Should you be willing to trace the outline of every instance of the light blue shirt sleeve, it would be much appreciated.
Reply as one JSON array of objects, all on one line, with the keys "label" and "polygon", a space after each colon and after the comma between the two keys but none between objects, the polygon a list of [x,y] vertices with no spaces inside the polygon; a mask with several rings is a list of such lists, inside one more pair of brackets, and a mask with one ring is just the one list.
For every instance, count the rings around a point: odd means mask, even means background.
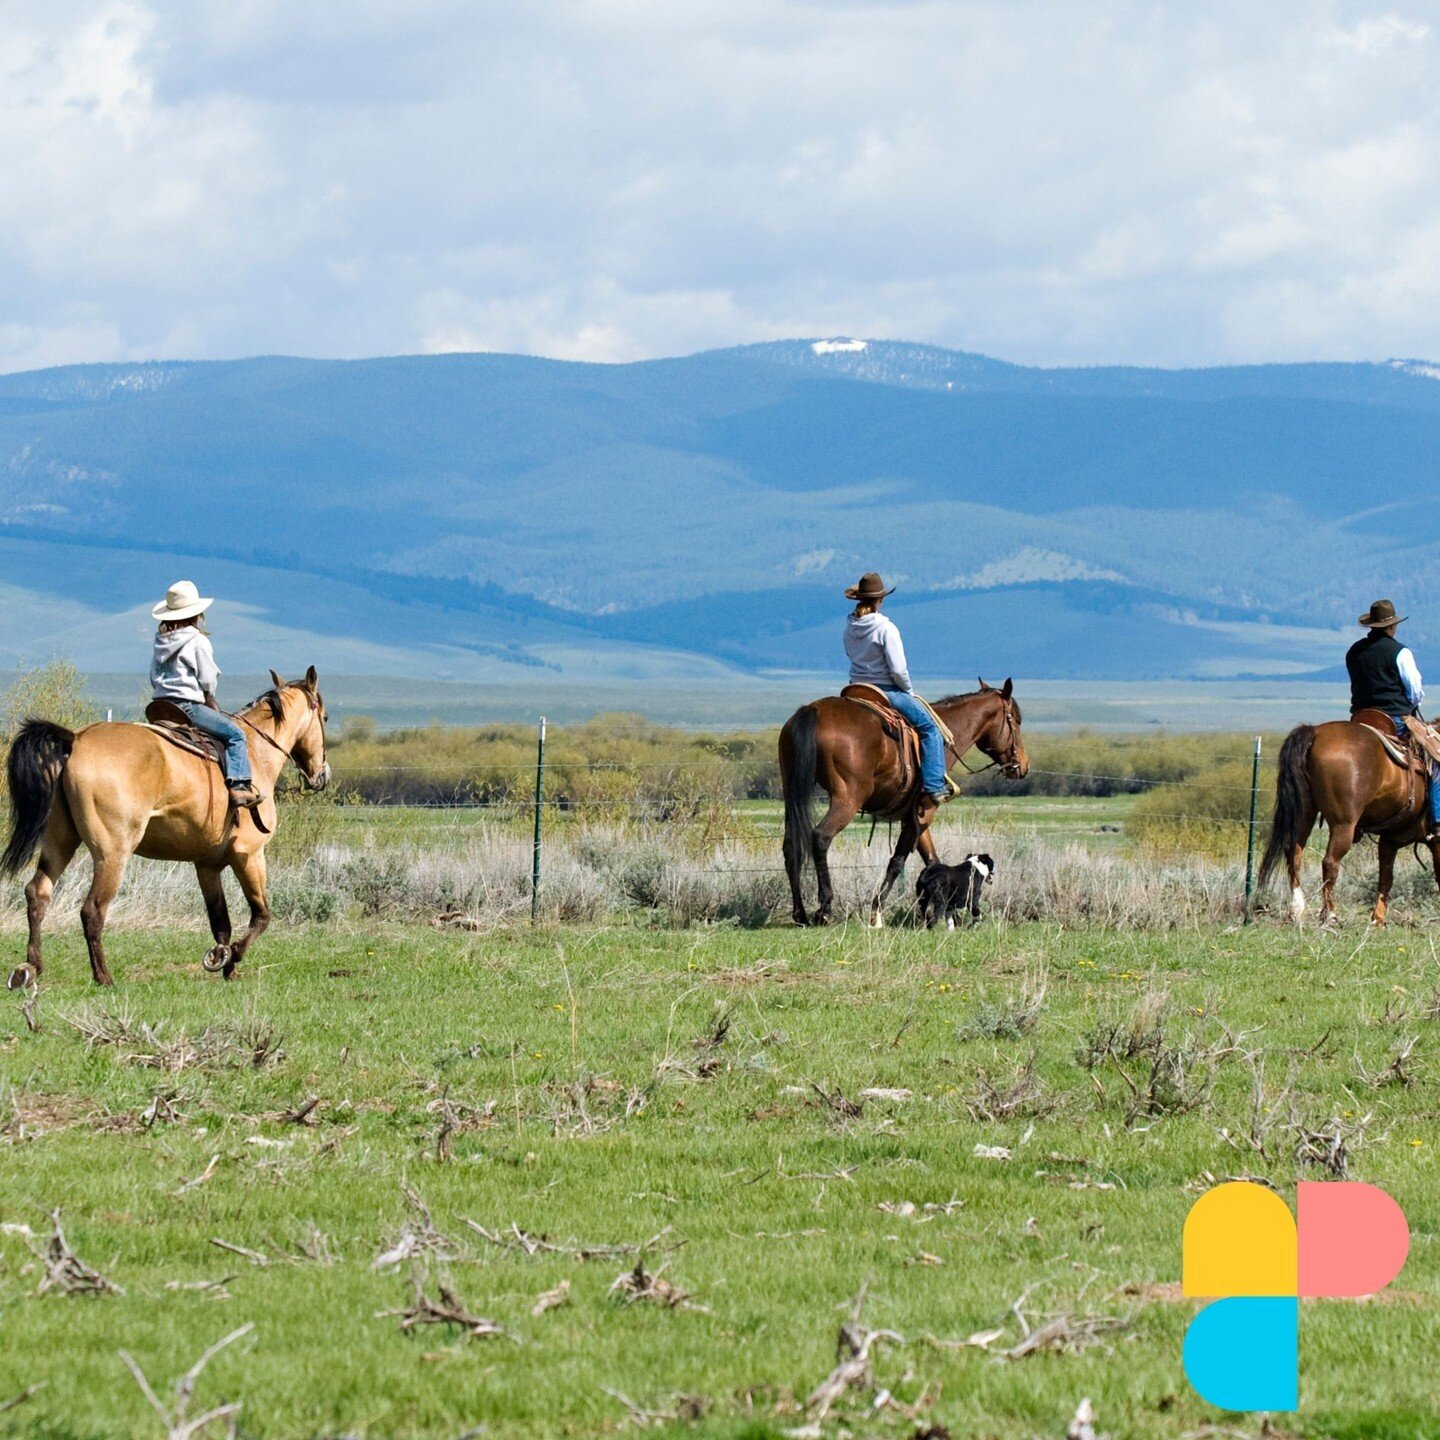
[{"label": "light blue shirt sleeve", "polygon": [[1421,676],[1412,653],[1407,647],[1400,650],[1396,658],[1397,668],[1411,704],[1417,708],[1423,703],[1424,693]]}]

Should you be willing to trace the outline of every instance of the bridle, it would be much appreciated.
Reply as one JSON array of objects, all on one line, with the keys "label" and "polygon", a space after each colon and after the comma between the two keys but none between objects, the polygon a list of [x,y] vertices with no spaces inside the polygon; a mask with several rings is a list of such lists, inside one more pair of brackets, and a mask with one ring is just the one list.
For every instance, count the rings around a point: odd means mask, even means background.
[{"label": "bridle", "polygon": [[[322,788],[328,776],[328,762],[322,762],[322,769],[315,777],[306,772],[295,757],[292,749],[283,746],[273,737],[261,729],[242,711],[235,716],[261,739],[284,756],[299,772],[307,788],[312,789]],[[319,697],[308,690],[304,691],[311,712],[318,713],[320,706]],[[320,721],[323,741],[324,735],[323,717]]]},{"label": "bridle", "polygon": [[[993,751],[985,751],[992,756],[988,764],[978,767],[970,767],[962,756],[956,756],[960,764],[970,775],[983,773],[993,768],[1001,768],[1007,779],[1020,779],[1019,766],[1016,756],[1019,727],[1014,717],[1013,700],[1001,695],[1002,717],[1006,725],[1001,742],[997,742]],[[1003,742],[1008,742],[1008,747]]]}]

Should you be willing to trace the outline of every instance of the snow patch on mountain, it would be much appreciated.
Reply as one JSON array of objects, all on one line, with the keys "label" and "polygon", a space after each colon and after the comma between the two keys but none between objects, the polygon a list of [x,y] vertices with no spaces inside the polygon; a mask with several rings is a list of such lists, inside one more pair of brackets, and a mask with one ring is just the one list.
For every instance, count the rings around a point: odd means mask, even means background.
[{"label": "snow patch on mountain", "polygon": [[1394,359],[1388,362],[1391,367],[1413,376],[1435,380],[1440,380],[1440,365],[1418,360],[1406,360]]},{"label": "snow patch on mountain", "polygon": [[815,341],[810,348],[814,354],[819,355],[846,353],[860,353],[867,350],[869,344],[865,340],[846,338],[835,338],[835,339]]},{"label": "snow patch on mountain", "polygon": [[989,590],[1027,584],[1084,581],[1102,581],[1128,583],[1126,577],[1116,571],[1095,566],[1062,552],[1026,545],[1009,556],[988,563],[970,574],[957,576],[932,588],[942,591]]}]

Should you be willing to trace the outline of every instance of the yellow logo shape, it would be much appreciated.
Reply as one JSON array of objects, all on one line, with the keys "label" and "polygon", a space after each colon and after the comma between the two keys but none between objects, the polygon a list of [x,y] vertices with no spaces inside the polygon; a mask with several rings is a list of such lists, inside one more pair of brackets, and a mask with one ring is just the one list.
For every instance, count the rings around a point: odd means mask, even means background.
[{"label": "yellow logo shape", "polygon": [[1296,1296],[1298,1289],[1298,1244],[1296,1222],[1282,1197],[1258,1184],[1231,1181],[1208,1192],[1193,1205],[1184,1224],[1182,1248],[1182,1286],[1185,1296],[1212,1298],[1239,1296]]}]

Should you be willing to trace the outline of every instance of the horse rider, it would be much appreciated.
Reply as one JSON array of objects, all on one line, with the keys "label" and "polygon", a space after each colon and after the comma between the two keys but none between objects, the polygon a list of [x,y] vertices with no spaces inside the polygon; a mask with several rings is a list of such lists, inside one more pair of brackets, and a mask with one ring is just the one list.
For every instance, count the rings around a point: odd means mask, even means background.
[{"label": "horse rider", "polygon": [[[1351,715],[1366,709],[1379,710],[1391,718],[1399,738],[1406,738],[1409,722],[1417,717],[1424,695],[1422,679],[1412,652],[1395,638],[1396,627],[1408,617],[1399,617],[1390,599],[1376,600],[1357,621],[1370,632],[1351,647],[1345,656],[1351,687]],[[1430,761],[1431,781],[1428,787],[1428,840],[1440,839],[1440,784],[1436,784],[1437,766]]]},{"label": "horse rider", "polygon": [[921,742],[922,793],[916,818],[923,828],[933,817],[938,807],[949,798],[946,771],[944,738],[929,708],[914,693],[900,633],[894,622],[880,612],[884,600],[895,588],[887,589],[878,573],[864,573],[857,585],[845,589],[845,598],[857,602],[846,623],[843,645],[850,663],[849,682],[872,685],[884,692],[895,710],[916,728]]},{"label": "horse rider", "polygon": [[244,730],[231,716],[221,710],[214,696],[220,673],[203,619],[214,597],[201,597],[195,584],[185,579],[170,586],[164,599],[151,610],[158,623],[149,676],[154,696],[171,702],[184,712],[194,727],[224,742],[223,768],[230,799],[237,808],[253,807],[262,799],[254,785]]}]

